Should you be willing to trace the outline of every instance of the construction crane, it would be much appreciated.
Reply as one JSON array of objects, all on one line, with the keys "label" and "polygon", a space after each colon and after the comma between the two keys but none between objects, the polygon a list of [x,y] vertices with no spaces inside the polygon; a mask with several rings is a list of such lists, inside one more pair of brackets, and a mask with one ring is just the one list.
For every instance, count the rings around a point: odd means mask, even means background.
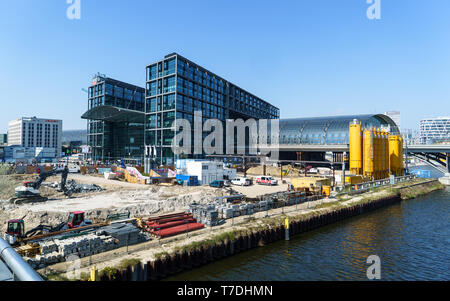
[{"label": "construction crane", "polygon": [[37,178],[32,182],[24,182],[22,186],[15,188],[15,196],[9,200],[15,204],[27,202],[44,202],[49,199],[40,195],[39,189],[41,185],[48,177],[56,175],[62,173],[61,188],[65,196],[70,197],[71,193],[66,187],[66,182],[69,171],[68,167],[66,166],[62,169],[54,169],[48,172],[41,172],[38,178]]}]

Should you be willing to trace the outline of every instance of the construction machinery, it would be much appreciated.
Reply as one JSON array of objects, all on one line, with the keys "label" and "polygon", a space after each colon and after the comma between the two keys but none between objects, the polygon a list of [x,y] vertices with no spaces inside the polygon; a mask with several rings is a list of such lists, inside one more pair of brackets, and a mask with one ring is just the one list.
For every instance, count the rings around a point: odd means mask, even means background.
[{"label": "construction machinery", "polygon": [[45,240],[60,235],[78,233],[88,231],[107,226],[114,223],[126,223],[130,222],[134,223],[136,219],[130,219],[130,213],[119,213],[107,216],[106,222],[100,223],[94,223],[85,217],[85,212],[81,211],[70,212],[67,222],[63,222],[56,226],[40,225],[26,232],[25,231],[24,217],[20,219],[15,219],[8,221],[7,230],[4,235],[4,238],[10,245],[18,247],[15,249],[20,253],[25,253],[20,251],[21,249],[26,250],[33,249],[34,244],[33,241]]},{"label": "construction machinery", "polygon": [[61,186],[61,190],[63,191],[65,196],[70,197],[71,193],[66,186],[66,182],[69,171],[67,166],[63,168],[57,168],[47,172],[44,171],[40,173],[39,177],[32,182],[24,182],[24,185],[19,187],[15,188],[15,196],[9,200],[15,204],[27,202],[44,202],[49,199],[40,195],[39,189],[42,184],[48,177],[53,176],[58,174],[62,174]]},{"label": "construction machinery", "polygon": [[302,191],[309,195],[315,194],[320,195],[326,194],[325,195],[329,196],[331,192],[331,182],[330,178],[322,177],[299,177],[291,179],[291,186],[289,187],[289,191]]},{"label": "construction machinery", "polygon": [[17,253],[24,256],[33,256],[40,253],[39,245],[35,241],[44,240],[62,234],[73,232],[79,232],[103,226],[108,224],[93,224],[91,220],[85,219],[83,210],[69,213],[68,221],[60,224],[54,227],[47,225],[40,225],[26,232],[25,231],[25,227],[24,218],[9,220],[7,225],[7,229],[4,235],[4,240],[8,242],[12,246],[14,246]]}]

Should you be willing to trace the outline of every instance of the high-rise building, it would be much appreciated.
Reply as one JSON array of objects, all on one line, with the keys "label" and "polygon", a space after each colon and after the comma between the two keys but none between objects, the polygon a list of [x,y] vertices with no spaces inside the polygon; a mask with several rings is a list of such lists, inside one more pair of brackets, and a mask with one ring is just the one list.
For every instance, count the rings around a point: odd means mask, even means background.
[{"label": "high-rise building", "polygon": [[427,144],[447,142],[450,142],[450,117],[439,117],[437,118],[424,119],[420,121],[420,137],[421,143]]},{"label": "high-rise building", "polygon": [[[172,151],[171,146],[175,135],[174,120],[184,119],[193,124],[195,112],[201,112],[203,122],[207,119],[216,119],[224,122],[228,119],[278,119],[280,115],[279,109],[271,104],[235,85],[221,77],[176,53],[172,53],[166,56],[161,60],[147,66],[146,70],[145,143],[147,148],[152,150],[152,158],[147,157],[146,166],[152,163],[154,159],[155,164],[172,165],[176,159]],[[203,158],[202,154],[188,156],[186,157]],[[202,134],[206,136],[207,132]]]},{"label": "high-rise building", "polygon": [[9,122],[8,131],[8,146],[18,146],[30,148],[42,148],[47,149],[47,154],[49,149],[53,149],[54,157],[59,157],[62,150],[62,121],[60,120],[36,118],[37,117],[24,117]]},{"label": "high-rise building", "polygon": [[390,112],[385,112],[384,116],[385,115],[391,118],[395,123],[400,130],[401,130],[401,115],[399,111],[388,111]]},{"label": "high-rise building", "polygon": [[142,162],[144,155],[144,106],[145,89],[137,86],[120,81],[99,74],[94,77],[92,84],[89,88],[88,93],[88,111],[81,117],[88,120],[87,133],[88,137],[87,142],[91,149],[91,158],[98,160],[131,160],[135,163]]},{"label": "high-rise building", "polygon": [[0,134],[0,145],[6,145],[8,142],[7,138],[7,134]]}]

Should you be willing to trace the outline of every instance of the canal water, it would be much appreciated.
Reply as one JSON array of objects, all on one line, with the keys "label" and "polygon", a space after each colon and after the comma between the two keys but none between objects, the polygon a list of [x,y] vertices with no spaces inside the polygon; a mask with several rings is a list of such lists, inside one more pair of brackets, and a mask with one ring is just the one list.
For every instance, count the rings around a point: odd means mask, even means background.
[{"label": "canal water", "polygon": [[248,251],[172,277],[166,280],[186,280],[190,281],[203,280],[228,281],[283,281],[326,280],[330,281],[351,280],[367,280],[367,270],[370,265],[366,262],[369,255],[378,255],[381,261],[381,280],[450,280],[450,187],[443,191],[438,191],[416,199],[406,201],[296,236],[289,241],[282,241]]}]

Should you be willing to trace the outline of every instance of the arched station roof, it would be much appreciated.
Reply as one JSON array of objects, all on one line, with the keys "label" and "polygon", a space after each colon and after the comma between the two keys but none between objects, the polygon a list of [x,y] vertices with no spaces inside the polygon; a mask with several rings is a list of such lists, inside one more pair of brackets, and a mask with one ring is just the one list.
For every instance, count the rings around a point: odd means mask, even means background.
[{"label": "arched station roof", "polygon": [[280,131],[279,144],[319,144],[324,145],[349,144],[349,124],[355,119],[362,123],[362,128],[372,129],[370,128],[382,128],[388,130],[392,134],[396,135],[400,134],[398,127],[390,117],[382,114],[368,114],[364,115],[354,115],[342,116],[322,117],[306,118],[284,119],[280,119]]}]

